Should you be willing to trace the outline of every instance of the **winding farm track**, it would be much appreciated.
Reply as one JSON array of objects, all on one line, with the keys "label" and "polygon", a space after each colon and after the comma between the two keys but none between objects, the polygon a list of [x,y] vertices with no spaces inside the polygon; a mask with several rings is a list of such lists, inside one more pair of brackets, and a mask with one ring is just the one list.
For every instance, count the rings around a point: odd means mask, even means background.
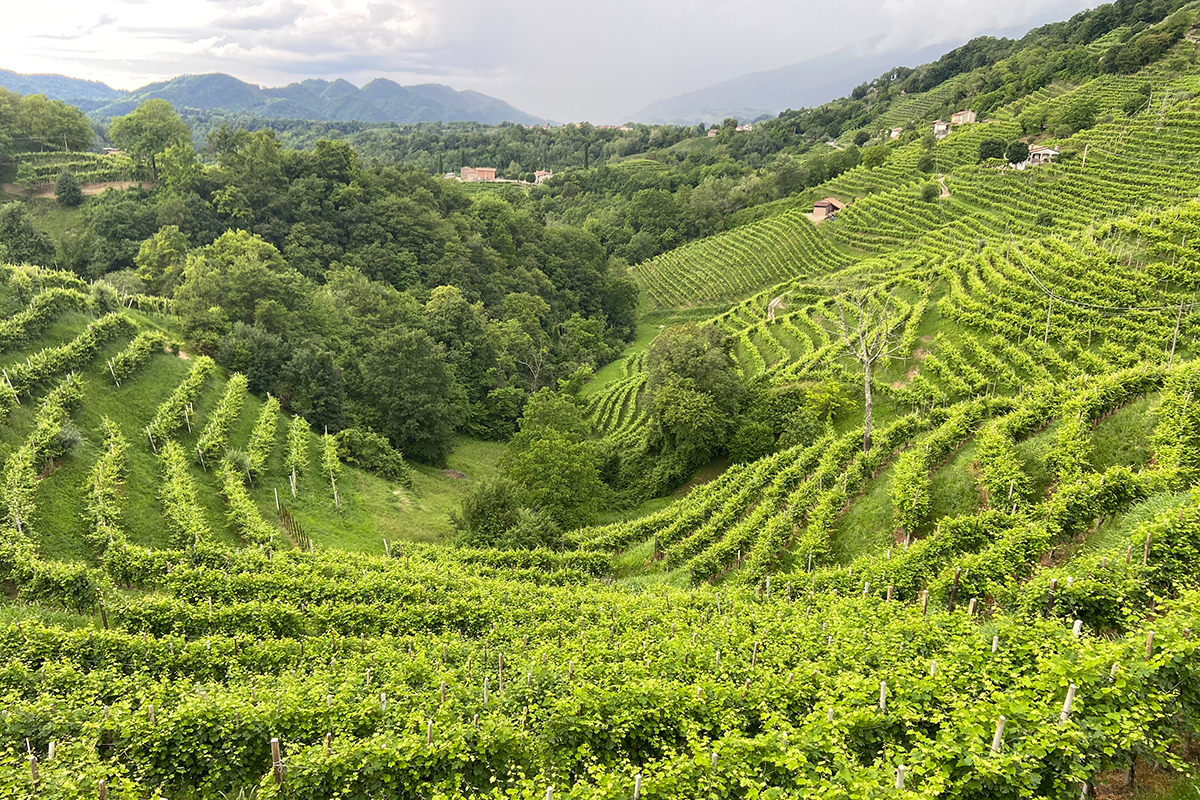
[{"label": "winding farm track", "polygon": [[[80,185],[82,193],[87,196],[98,195],[111,188],[123,191],[137,187],[149,190],[155,187],[154,182],[144,181],[111,181],[107,182],[85,183]],[[34,187],[24,187],[9,183],[7,184],[0,184],[0,188],[5,194],[33,198],[54,198],[55,189],[53,184],[44,184]]]}]

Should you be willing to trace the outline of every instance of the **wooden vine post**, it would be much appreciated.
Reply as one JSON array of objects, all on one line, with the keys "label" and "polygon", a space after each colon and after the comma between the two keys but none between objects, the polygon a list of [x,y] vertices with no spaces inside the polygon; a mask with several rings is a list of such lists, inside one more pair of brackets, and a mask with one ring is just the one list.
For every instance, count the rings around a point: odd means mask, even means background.
[{"label": "wooden vine post", "polygon": [[280,742],[277,737],[273,737],[270,742],[274,778],[277,784],[282,786],[284,782],[284,764],[282,759]]}]

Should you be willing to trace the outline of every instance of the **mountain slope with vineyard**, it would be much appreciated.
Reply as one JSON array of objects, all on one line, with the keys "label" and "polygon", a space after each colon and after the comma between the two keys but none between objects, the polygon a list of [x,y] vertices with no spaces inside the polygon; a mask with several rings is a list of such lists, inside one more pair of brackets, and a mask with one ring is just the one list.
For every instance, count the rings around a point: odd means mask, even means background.
[{"label": "mountain slope with vineyard", "polygon": [[[3,498],[0,546],[0,797],[518,798],[1076,798],[1109,794],[1152,770],[1194,770],[1200,721],[1199,596],[1200,552],[1200,308],[1200,49],[1190,36],[1140,72],[1037,91],[933,144],[901,143],[882,166],[854,168],[813,192],[849,205],[817,225],[793,209],[673,251],[632,270],[657,321],[687,316],[724,334],[745,384],[776,389],[837,387],[843,400],[810,432],[787,431],[763,457],[744,459],[653,512],[571,532],[566,550],[488,550],[398,541],[369,502],[401,488],[338,463],[337,450],[208,362],[165,351],[170,309],[144,309],[64,274],[11,266],[0,274],[8,319],[0,323]],[[588,418],[613,452],[634,452],[656,423],[648,354],[635,353],[587,396]],[[1049,114],[1082,101],[1095,110],[1095,124],[1055,140],[1060,161],[1020,170],[976,158],[984,139],[1015,139],[1029,110]],[[842,342],[850,322],[870,315],[892,338],[874,373],[874,434],[865,437],[863,367]],[[931,104],[913,96],[888,124],[917,124]],[[307,538],[275,511],[275,489]]]}]

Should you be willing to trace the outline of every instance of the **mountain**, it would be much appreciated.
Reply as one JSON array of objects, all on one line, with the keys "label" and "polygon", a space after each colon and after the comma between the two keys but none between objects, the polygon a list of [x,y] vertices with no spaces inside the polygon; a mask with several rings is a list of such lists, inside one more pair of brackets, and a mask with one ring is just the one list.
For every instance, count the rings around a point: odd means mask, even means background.
[{"label": "mountain", "polygon": [[713,124],[730,117],[745,121],[775,115],[784,110],[811,107],[848,94],[853,87],[899,65],[915,65],[935,60],[943,53],[962,42],[943,43],[914,51],[873,52],[881,36],[815,58],[773,70],[751,73],[704,88],[653,102],[631,116],[632,121],[657,124]]},{"label": "mountain", "polygon": [[52,99],[64,100],[87,110],[117,99],[124,93],[101,82],[73,78],[55,74],[21,74],[6,70],[0,70],[0,87],[6,88],[19,94],[43,94]]},{"label": "mountain", "polygon": [[[655,124],[714,124],[730,117],[745,121],[776,115],[784,110],[813,107],[847,95],[857,85],[874,79],[896,66],[914,67],[937,60],[945,53],[966,43],[966,36],[917,49],[896,48],[880,51],[879,46],[886,36],[880,35],[820,56],[772,70],[749,73],[714,85],[653,102],[626,119],[631,121]],[[1018,38],[1032,29],[1053,19],[1053,15],[1042,15],[1024,24],[979,34],[1000,37]]]},{"label": "mountain", "polygon": [[278,119],[411,123],[445,121],[471,121],[489,124],[508,122],[539,126],[546,120],[526,113],[501,100],[473,91],[459,91],[444,85],[428,84],[406,87],[388,79],[375,79],[361,89],[342,79],[331,81],[310,79],[280,87],[261,87],[222,73],[180,76],[129,91],[117,90],[99,82],[81,80],[59,75],[24,75],[0,69],[0,85],[21,94],[39,93],[77,105],[98,119],[127,114],[147,99],[166,99],[179,109],[214,111],[240,111]]}]

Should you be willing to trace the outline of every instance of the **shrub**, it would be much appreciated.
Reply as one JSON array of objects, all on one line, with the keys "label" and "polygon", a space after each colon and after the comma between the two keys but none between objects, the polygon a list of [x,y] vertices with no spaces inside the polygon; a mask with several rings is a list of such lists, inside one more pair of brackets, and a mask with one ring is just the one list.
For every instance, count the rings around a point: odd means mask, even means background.
[{"label": "shrub", "polygon": [[336,441],[340,457],[346,463],[352,466],[406,486],[411,486],[411,477],[408,466],[400,452],[393,448],[387,439],[374,431],[364,428],[348,428],[336,434]]},{"label": "shrub", "polygon": [[920,192],[921,199],[925,202],[934,202],[940,196],[940,187],[935,183],[930,182],[922,185]]},{"label": "shrub", "polygon": [[1009,144],[1005,153],[1005,157],[1011,165],[1027,161],[1029,157],[1029,146],[1024,142],[1017,140]]},{"label": "shrub", "polygon": [[64,171],[59,174],[55,184],[55,197],[60,204],[70,207],[77,207],[83,203],[84,196],[77,180],[69,171]]}]

